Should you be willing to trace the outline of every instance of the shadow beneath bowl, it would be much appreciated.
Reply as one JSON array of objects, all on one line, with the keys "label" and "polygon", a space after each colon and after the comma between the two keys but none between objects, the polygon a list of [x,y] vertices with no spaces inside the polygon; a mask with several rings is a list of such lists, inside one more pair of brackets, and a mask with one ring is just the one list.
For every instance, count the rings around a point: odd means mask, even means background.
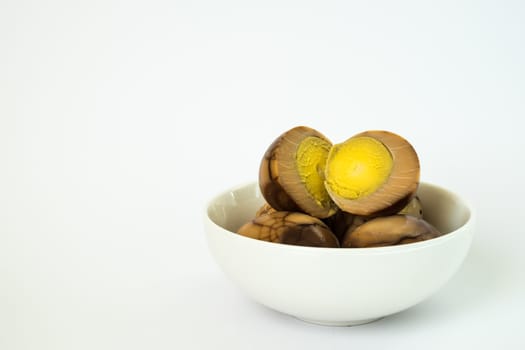
[{"label": "shadow beneath bowl", "polygon": [[420,321],[424,318],[430,321],[448,321],[463,314],[476,313],[485,305],[502,300],[502,294],[511,289],[511,286],[517,277],[515,272],[516,267],[503,248],[490,247],[474,240],[470,249],[469,253],[460,269],[441,290],[429,299],[409,309],[382,319],[381,324],[400,324],[405,323],[413,325],[414,320]]}]

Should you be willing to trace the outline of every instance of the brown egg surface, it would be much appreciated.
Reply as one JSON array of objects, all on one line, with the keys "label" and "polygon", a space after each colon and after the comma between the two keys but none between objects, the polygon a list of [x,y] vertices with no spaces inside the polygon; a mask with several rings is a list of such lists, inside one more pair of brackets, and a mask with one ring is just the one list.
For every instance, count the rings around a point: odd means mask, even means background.
[{"label": "brown egg surface", "polygon": [[441,236],[443,234],[426,221],[416,217],[408,215],[391,215],[393,216],[378,217],[363,223],[345,236],[341,245],[343,247],[350,248],[375,247],[404,244],[421,241]]},{"label": "brown egg surface", "polygon": [[281,135],[269,146],[262,159],[259,171],[259,184],[262,195],[271,207],[279,211],[294,211],[303,212],[319,218],[325,218],[334,214],[338,209],[326,190],[324,183],[325,167],[328,154],[332,146],[331,142],[322,134],[316,130],[305,126],[299,126],[289,130]]},{"label": "brown egg surface", "polygon": [[260,215],[266,214],[277,211],[267,203],[264,203],[256,212],[255,217],[262,216]]},{"label": "brown egg surface", "polygon": [[319,219],[303,213],[293,212],[276,211],[259,216],[240,227],[237,233],[244,236],[260,240],[278,243],[307,246],[320,247],[339,247],[339,242],[328,226]]},{"label": "brown egg surface", "polygon": [[410,215],[419,218],[423,218],[423,209],[421,201],[417,195],[413,197],[412,198],[409,202],[402,210],[397,213],[399,214]]}]

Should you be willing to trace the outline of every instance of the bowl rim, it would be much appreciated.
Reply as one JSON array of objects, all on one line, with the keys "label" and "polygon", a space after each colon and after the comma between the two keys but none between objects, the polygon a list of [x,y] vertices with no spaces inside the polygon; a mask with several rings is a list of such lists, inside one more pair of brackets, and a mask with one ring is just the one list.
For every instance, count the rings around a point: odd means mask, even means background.
[{"label": "bowl rim", "polygon": [[[476,219],[476,213],[474,208],[470,201],[456,191],[444,187],[431,182],[424,181],[420,181],[419,186],[423,185],[441,191],[445,192],[454,197],[467,209],[469,215],[464,224],[455,229],[455,230],[438,237],[423,241],[399,245],[376,247],[351,247],[347,248],[337,247],[317,247],[286,244],[265,241],[240,235],[235,232],[226,229],[213,221],[209,216],[210,209],[214,203],[219,198],[239,190],[253,187],[258,195],[262,198],[257,181],[247,181],[231,187],[214,195],[211,199],[207,201],[204,210],[204,218],[207,223],[215,227],[224,235],[231,239],[238,240],[247,244],[259,245],[262,248],[284,250],[300,251],[310,253],[315,252],[323,254],[337,255],[386,254],[395,254],[419,250],[443,244],[464,232],[466,228],[471,227],[472,229],[467,231],[473,231]],[[206,236],[210,233],[206,231]]]}]

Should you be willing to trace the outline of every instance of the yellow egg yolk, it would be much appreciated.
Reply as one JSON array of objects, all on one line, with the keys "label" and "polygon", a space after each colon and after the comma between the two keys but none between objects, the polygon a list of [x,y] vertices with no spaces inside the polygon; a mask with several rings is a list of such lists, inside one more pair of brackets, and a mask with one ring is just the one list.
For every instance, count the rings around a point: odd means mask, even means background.
[{"label": "yellow egg yolk", "polygon": [[362,136],[364,137],[355,137],[348,140],[341,144],[335,146],[331,149],[326,167],[326,184],[336,195],[349,199],[356,199],[365,197],[377,190],[380,186],[386,182],[391,172],[393,165],[393,159],[389,150],[382,142],[370,137]]},{"label": "yellow egg yolk", "polygon": [[330,143],[318,137],[311,136],[303,139],[299,145],[296,152],[296,164],[299,175],[310,195],[320,204],[325,204],[331,200],[324,185],[325,178],[324,177],[326,161],[331,147]]}]

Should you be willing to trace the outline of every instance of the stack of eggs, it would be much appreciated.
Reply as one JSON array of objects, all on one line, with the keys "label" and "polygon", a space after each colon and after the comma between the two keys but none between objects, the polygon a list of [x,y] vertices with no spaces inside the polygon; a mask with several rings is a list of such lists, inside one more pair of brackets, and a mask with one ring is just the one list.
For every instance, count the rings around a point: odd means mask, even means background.
[{"label": "stack of eggs", "polygon": [[423,218],[423,205],[416,194],[419,185],[420,167],[418,156],[411,144],[404,138],[392,132],[375,130],[358,133],[340,144],[333,144],[317,130],[302,125],[284,132],[269,146],[261,162],[259,173],[259,186],[266,203],[258,210],[253,219],[243,225],[237,232],[243,236],[278,243],[308,246],[354,248],[386,246],[410,243],[438,237],[442,234]]}]

